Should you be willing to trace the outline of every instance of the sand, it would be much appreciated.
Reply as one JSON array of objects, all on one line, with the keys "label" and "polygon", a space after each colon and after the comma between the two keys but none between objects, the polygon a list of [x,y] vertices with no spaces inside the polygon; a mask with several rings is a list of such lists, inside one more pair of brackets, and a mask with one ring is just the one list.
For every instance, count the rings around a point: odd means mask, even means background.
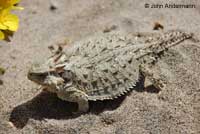
[{"label": "sand", "polygon": [[[0,41],[0,66],[6,69],[5,75],[1,76],[4,85],[0,85],[0,134],[93,134],[191,134],[196,134],[200,133],[200,43],[196,43],[189,41],[182,43],[166,52],[162,60],[157,63],[152,71],[159,76],[167,79],[166,89],[159,91],[152,89],[144,90],[139,86],[127,95],[112,101],[94,102],[90,102],[90,112],[76,116],[72,115],[72,111],[76,110],[76,104],[62,101],[53,94],[46,92],[42,92],[37,85],[27,79],[27,73],[31,65],[34,61],[43,60],[51,55],[48,46],[55,45],[65,40],[73,42],[98,32],[108,31],[110,27],[112,32],[122,32],[126,33],[143,32],[154,32],[153,27],[155,22],[158,22],[164,26],[164,31],[172,29],[180,29],[194,33],[196,37],[200,38],[200,3],[198,0],[184,1],[179,0],[170,2],[185,4],[194,4],[197,8],[180,8],[176,9],[168,8],[144,8],[146,1],[142,0],[72,0],[24,0],[19,4],[25,8],[23,11],[16,11],[20,18],[20,27],[9,43]],[[164,4],[171,1],[149,0],[147,3]]]}]

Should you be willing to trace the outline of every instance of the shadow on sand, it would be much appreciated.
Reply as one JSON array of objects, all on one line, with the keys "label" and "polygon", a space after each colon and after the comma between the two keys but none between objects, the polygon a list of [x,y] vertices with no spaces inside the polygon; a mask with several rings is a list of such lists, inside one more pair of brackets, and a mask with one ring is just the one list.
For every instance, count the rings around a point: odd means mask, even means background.
[{"label": "shadow on sand", "polygon": [[[81,115],[72,114],[77,110],[77,105],[78,104],[60,100],[55,94],[44,91],[41,92],[41,93],[36,96],[32,99],[14,108],[11,113],[10,118],[9,120],[13,123],[15,127],[20,129],[24,127],[27,123],[30,118],[37,120],[42,120],[46,118],[49,119],[71,119],[77,117]],[[113,110],[119,107],[127,95],[125,95],[113,100],[97,101],[93,102],[89,102],[90,104],[90,109],[89,113],[98,114],[106,110]],[[159,91],[154,89],[155,88],[151,86],[144,89],[143,84],[144,86],[144,78],[141,78],[140,82],[137,83],[136,88],[133,89],[137,91],[137,92],[141,92],[158,93]]]},{"label": "shadow on sand", "polygon": [[[15,127],[20,129],[24,127],[27,123],[30,118],[37,120],[41,120],[46,118],[49,119],[68,119],[75,118],[81,115],[77,114],[73,114],[77,109],[77,105],[78,104],[60,100],[55,94],[43,91],[44,92],[42,92],[32,99],[14,108],[11,113],[10,118],[9,120],[13,123]],[[102,101],[90,102],[90,109],[89,113],[98,114],[105,110],[113,110],[117,108],[125,98],[125,96],[122,96],[117,99],[113,100]]]}]

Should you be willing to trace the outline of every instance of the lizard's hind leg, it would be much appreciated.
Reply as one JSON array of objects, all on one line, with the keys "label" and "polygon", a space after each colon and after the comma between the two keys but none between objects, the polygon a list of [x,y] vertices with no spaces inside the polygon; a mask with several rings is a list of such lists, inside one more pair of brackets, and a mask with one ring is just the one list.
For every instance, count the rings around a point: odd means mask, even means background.
[{"label": "lizard's hind leg", "polygon": [[155,76],[152,72],[148,66],[147,67],[145,66],[140,66],[140,71],[145,78],[144,84],[144,88],[145,87],[152,85],[156,87],[156,88],[160,90],[164,89],[165,85],[165,81],[163,79],[156,77]]}]

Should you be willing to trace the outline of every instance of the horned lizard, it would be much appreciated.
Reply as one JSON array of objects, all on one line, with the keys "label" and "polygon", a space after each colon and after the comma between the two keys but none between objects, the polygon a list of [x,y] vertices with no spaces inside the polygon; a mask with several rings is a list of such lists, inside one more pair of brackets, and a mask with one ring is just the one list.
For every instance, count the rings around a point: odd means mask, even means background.
[{"label": "horned lizard", "polygon": [[145,79],[149,80],[157,88],[161,89],[164,87],[162,79],[155,78],[151,71],[151,66],[158,61],[162,54],[164,52],[171,47],[177,45],[186,40],[193,39],[193,34],[178,30],[171,30],[166,32],[149,34],[145,33],[130,34],[124,35],[111,33],[97,34],[88,37],[68,47],[59,54],[51,57],[44,63],[35,65],[28,71],[28,78],[33,81],[47,88],[48,91],[56,93],[60,99],[72,102],[77,102],[79,111],[84,112],[88,111],[89,107],[88,101],[104,100],[117,98],[131,90],[139,80],[141,74],[145,76]]}]

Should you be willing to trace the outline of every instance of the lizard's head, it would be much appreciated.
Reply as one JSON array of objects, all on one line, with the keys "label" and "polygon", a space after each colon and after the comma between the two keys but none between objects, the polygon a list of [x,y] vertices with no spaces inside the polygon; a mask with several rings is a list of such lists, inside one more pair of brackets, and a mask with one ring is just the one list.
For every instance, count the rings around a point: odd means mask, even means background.
[{"label": "lizard's head", "polygon": [[28,75],[28,79],[40,85],[48,85],[47,77],[51,75],[55,72],[53,68],[51,68],[46,64],[44,64],[34,63],[30,69],[29,69],[28,73],[27,77]]},{"label": "lizard's head", "polygon": [[55,92],[61,88],[64,87],[71,86],[72,77],[72,73],[66,68],[66,64],[60,63],[56,63],[51,61],[53,60],[49,60],[45,63],[41,64],[33,64],[29,71],[28,72],[28,76],[27,74],[28,79],[40,85],[48,88],[51,92]]}]

